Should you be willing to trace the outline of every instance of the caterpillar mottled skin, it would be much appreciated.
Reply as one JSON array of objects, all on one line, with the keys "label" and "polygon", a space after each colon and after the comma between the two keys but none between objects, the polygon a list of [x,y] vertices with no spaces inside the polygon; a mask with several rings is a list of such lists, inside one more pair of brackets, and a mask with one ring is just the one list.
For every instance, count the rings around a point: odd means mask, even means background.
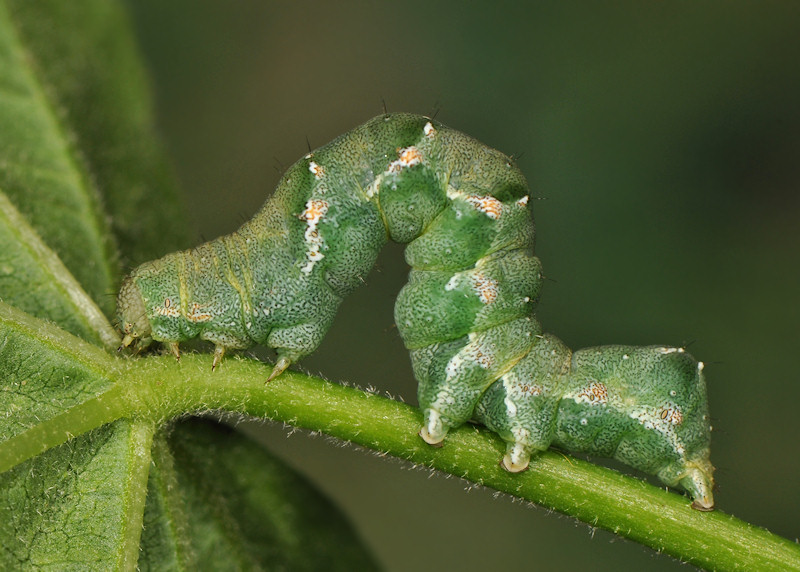
[{"label": "caterpillar mottled skin", "polygon": [[533,313],[542,282],[540,262],[533,254],[534,228],[529,205],[529,189],[522,174],[507,156],[430,119],[410,114],[382,114],[302,158],[284,174],[274,195],[254,217],[233,234],[140,266],[123,282],[118,301],[118,319],[124,334],[123,345],[166,342],[178,357],[178,342],[196,337],[216,343],[213,368],[228,349],[243,349],[259,343],[277,350],[278,358],[269,380],[315,349],[329,328],[341,299],[361,283],[387,239],[407,244],[406,259],[413,270],[396,303],[395,321],[411,356],[424,423],[419,435],[429,444],[441,443],[449,430],[473,418],[499,434],[509,444],[502,465],[512,473],[527,468],[531,454],[554,445],[566,450],[614,457],[631,466],[658,476],[666,485],[683,487],[692,497],[694,509],[712,510],[713,468],[709,460],[710,431],[703,366],[680,348],[607,346],[572,351],[552,335],[544,334]]}]

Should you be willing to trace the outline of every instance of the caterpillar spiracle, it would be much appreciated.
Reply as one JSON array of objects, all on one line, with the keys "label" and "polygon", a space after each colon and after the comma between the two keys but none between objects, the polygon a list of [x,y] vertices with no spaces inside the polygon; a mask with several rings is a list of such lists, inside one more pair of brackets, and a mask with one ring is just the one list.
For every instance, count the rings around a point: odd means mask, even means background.
[{"label": "caterpillar spiracle", "polygon": [[198,337],[216,344],[212,370],[228,349],[244,349],[260,343],[277,351],[277,361],[268,380],[316,349],[331,324],[340,301],[360,284],[388,239],[407,244],[405,256],[411,268],[409,281],[396,299],[395,322],[410,354],[424,420],[420,435],[428,444],[441,444],[449,430],[475,419],[508,442],[502,465],[513,473],[527,468],[531,455],[550,447],[614,458],[689,493],[697,510],[713,510],[713,468],[709,459],[710,431],[703,365],[678,347],[603,346],[572,351],[553,335],[544,333],[533,312],[542,284],[540,261],[533,255],[534,229],[526,180],[509,157],[427,117],[398,113],[378,116],[307,155],[290,167],[263,208],[237,231],[197,247],[140,265],[123,282],[118,299],[118,322],[124,335],[123,346],[165,342],[179,358],[178,342]]}]

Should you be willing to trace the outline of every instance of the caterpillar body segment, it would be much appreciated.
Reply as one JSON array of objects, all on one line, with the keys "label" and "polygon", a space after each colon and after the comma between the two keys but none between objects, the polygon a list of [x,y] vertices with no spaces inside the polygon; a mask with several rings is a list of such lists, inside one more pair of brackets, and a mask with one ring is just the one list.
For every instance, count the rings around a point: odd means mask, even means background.
[{"label": "caterpillar body segment", "polygon": [[534,231],[526,179],[508,157],[463,134],[424,117],[407,114],[387,114],[375,118],[303,157],[284,174],[275,192],[258,213],[233,234],[141,265],[124,280],[118,299],[118,320],[124,335],[123,345],[147,346],[153,340],[167,343],[178,356],[177,343],[197,337],[215,343],[214,368],[226,352],[259,344],[275,349],[279,358],[269,380],[316,349],[331,324],[341,300],[362,282],[387,240],[407,243],[406,259],[413,270],[395,305],[395,322],[410,354],[425,422],[419,434],[430,444],[441,444],[448,431],[473,418],[499,434],[509,445],[502,464],[511,472],[527,468],[531,455],[552,445],[573,451],[613,457],[690,492],[696,508],[711,509],[712,466],[708,460],[709,428],[702,368],[688,354],[673,348],[608,346],[571,352],[560,340],[544,332],[533,314],[542,284],[540,261],[533,255]]},{"label": "caterpillar body segment", "polygon": [[703,366],[680,348],[615,346],[588,348],[571,353],[556,337],[547,335],[515,368],[492,384],[482,396],[475,410],[475,419],[500,435],[508,444],[502,465],[514,473],[525,469],[532,454],[552,446],[568,451],[615,458],[632,467],[657,476],[668,486],[685,488],[694,500],[693,507],[699,510],[713,510],[713,468],[709,459],[710,431]]}]

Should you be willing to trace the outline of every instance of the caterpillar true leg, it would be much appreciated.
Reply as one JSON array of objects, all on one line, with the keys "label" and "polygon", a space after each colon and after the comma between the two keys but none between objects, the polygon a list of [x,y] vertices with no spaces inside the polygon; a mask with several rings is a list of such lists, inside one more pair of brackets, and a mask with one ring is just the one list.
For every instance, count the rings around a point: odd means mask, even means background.
[{"label": "caterpillar true leg", "polygon": [[128,347],[132,344],[134,340],[133,336],[126,334],[123,338],[121,343],[117,350],[119,352]]},{"label": "caterpillar true leg", "polygon": [[212,371],[214,371],[219,364],[223,358],[225,354],[225,347],[221,345],[216,345],[213,357],[212,364]]},{"label": "caterpillar true leg", "polygon": [[285,357],[279,357],[272,371],[266,381],[268,383],[285,371],[291,364],[291,360]]}]

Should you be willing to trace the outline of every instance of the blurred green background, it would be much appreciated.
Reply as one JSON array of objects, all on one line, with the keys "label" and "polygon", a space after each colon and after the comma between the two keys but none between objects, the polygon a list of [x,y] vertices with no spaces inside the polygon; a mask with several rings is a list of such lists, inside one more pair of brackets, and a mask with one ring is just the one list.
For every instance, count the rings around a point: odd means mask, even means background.
[{"label": "blurred green background", "polygon": [[[789,538],[800,537],[800,452],[797,439],[800,402],[800,89],[800,4],[794,2],[540,3],[384,2],[292,2],[184,0],[129,0],[129,5],[153,79],[162,132],[184,185],[187,206],[197,225],[196,243],[232,231],[259,208],[285,168],[306,152],[306,139],[316,148],[386,108],[428,114],[516,157],[536,196],[537,252],[548,276],[538,314],[544,326],[574,348],[605,343],[688,344],[695,357],[705,361],[714,430],[712,459],[718,468],[718,508]],[[249,426],[268,447],[311,478],[343,508],[388,570],[527,568],[562,570],[677,569],[679,563],[603,532],[481,490],[354,449],[279,427]],[[407,272],[400,247],[392,246],[381,258],[366,287],[346,301],[321,350],[301,364],[307,371],[416,401],[409,360],[393,325],[392,306]]]}]

